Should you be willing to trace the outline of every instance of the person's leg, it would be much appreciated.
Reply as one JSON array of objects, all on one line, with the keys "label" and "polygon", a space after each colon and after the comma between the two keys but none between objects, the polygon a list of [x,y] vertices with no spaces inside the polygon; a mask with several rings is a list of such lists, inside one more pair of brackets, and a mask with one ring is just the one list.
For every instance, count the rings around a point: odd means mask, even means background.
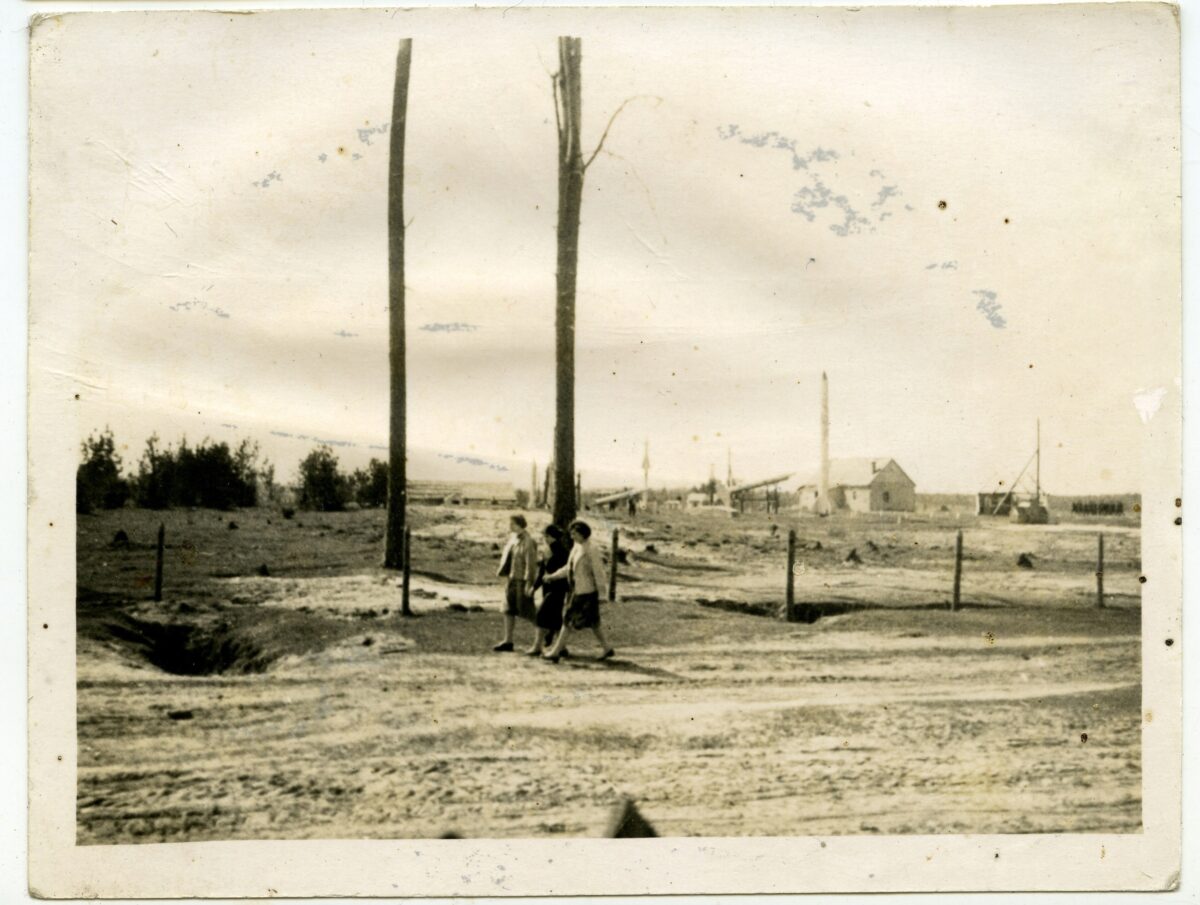
[{"label": "person's leg", "polygon": [[[549,605],[552,608],[548,614],[548,619],[550,626],[547,636],[546,647],[552,647],[557,641],[558,637],[562,630],[564,623],[563,619],[565,602],[563,598],[558,597]],[[563,656],[567,655],[566,649],[562,648]]]},{"label": "person's leg", "polygon": [[600,625],[596,624],[592,629],[598,642],[600,643],[603,653],[601,658],[605,659],[612,656],[613,652],[613,648],[609,645]]},{"label": "person's leg", "polygon": [[541,653],[545,646],[547,638],[547,630],[539,627],[537,631],[536,639],[533,647],[526,651],[526,654],[533,656]]},{"label": "person's leg", "polygon": [[513,651],[513,640],[517,609],[517,602],[514,595],[511,583],[506,589],[504,616],[504,636],[502,641],[492,648],[497,652]]},{"label": "person's leg", "polygon": [[513,640],[516,617],[505,612],[504,619],[504,637],[502,641],[494,646],[493,650],[498,652],[513,651]]},{"label": "person's leg", "polygon": [[561,657],[562,653],[571,630],[568,625],[564,624],[559,632],[554,644],[551,648],[545,655],[548,658],[554,658]]}]

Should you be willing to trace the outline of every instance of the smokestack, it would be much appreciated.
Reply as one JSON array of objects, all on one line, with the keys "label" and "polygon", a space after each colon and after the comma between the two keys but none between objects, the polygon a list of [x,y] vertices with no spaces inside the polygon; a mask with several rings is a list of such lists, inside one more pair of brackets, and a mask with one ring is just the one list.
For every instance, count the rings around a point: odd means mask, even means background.
[{"label": "smokestack", "polygon": [[820,462],[819,493],[817,511],[819,515],[829,515],[831,511],[829,496],[829,474],[830,470],[829,447],[829,403],[827,374],[822,372],[821,396],[820,453]]},{"label": "smokestack", "polygon": [[538,480],[538,473],[536,460],[532,461],[531,482],[530,506],[535,508],[538,504],[539,489]]},{"label": "smokestack", "polygon": [[650,464],[648,438],[644,445],[644,455],[642,464],[642,468],[644,476],[644,489],[648,494],[649,488],[649,476]]},{"label": "smokestack", "polygon": [[731,447],[727,447],[727,480],[726,485],[729,489],[733,487],[732,456]]}]

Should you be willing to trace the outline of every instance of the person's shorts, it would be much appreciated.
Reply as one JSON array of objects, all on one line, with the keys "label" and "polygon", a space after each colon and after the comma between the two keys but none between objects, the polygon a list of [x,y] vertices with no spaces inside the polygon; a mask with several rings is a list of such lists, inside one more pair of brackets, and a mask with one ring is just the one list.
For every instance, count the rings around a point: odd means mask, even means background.
[{"label": "person's shorts", "polygon": [[536,615],[536,606],[533,597],[525,594],[523,585],[519,582],[510,581],[506,587],[504,614],[508,616],[518,616],[533,621]]}]

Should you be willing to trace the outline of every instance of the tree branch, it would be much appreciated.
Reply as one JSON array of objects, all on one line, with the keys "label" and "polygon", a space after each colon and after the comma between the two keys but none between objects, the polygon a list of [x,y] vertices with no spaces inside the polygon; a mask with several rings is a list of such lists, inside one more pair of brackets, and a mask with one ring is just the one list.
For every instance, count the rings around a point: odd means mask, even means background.
[{"label": "tree branch", "polygon": [[633,101],[641,99],[654,100],[656,108],[662,102],[662,98],[657,96],[643,95],[630,97],[625,99],[613,113],[608,122],[596,147],[584,163],[583,167],[585,171],[599,154],[603,148],[605,141],[610,130],[616,119],[627,105]]}]

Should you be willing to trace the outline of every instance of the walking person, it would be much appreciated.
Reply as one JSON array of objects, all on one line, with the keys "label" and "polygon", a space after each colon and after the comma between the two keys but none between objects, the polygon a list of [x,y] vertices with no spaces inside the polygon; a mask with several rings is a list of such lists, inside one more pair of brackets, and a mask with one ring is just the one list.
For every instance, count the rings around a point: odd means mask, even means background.
[{"label": "walking person", "polygon": [[[562,569],[568,562],[571,546],[566,533],[556,525],[550,524],[544,530],[546,553],[542,560],[534,587],[542,589],[542,601],[537,610],[535,621],[537,632],[535,644],[525,653],[530,656],[540,656],[548,645],[552,644],[563,623],[563,610],[569,589],[569,582],[564,578],[550,580],[549,575]],[[568,655],[564,648],[563,655]]]},{"label": "walking person", "polygon": [[572,631],[591,629],[602,648],[601,661],[614,657],[614,651],[606,640],[600,625],[600,591],[608,585],[607,571],[597,550],[590,545],[591,528],[585,522],[577,520],[570,525],[570,535],[574,543],[566,564],[559,570],[546,576],[547,580],[568,579],[571,589],[563,617],[563,626],[552,648],[544,654],[544,658],[557,663],[563,654],[567,639]]},{"label": "walking person", "polygon": [[501,555],[501,562],[497,575],[507,578],[504,611],[504,636],[502,641],[493,647],[494,652],[510,652],[514,650],[513,638],[517,615],[532,621],[536,615],[533,595],[538,566],[537,543],[527,532],[527,520],[520,513],[510,516],[510,537]]}]

